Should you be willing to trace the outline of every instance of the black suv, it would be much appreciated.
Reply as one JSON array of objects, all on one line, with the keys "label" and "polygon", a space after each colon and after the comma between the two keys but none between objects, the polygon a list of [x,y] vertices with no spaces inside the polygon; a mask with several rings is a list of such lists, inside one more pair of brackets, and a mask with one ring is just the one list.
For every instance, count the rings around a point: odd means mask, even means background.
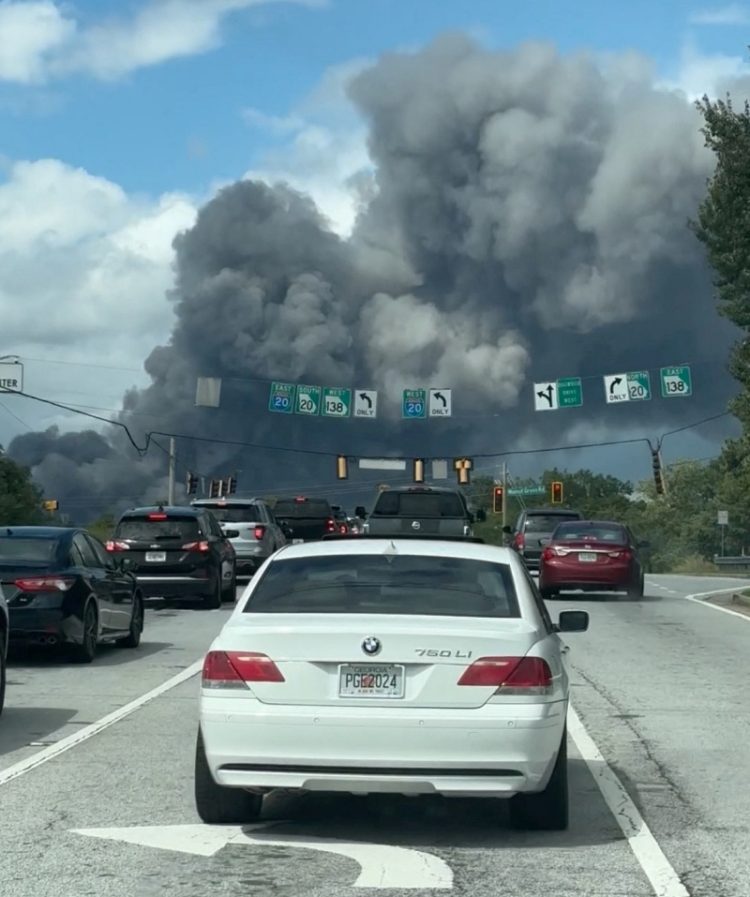
[{"label": "black suv", "polygon": [[293,543],[320,540],[325,536],[337,532],[337,527],[332,507],[327,500],[317,498],[297,497],[293,499],[278,499],[273,509],[274,516],[279,524],[288,528],[291,532]]},{"label": "black suv", "polygon": [[135,563],[132,567],[144,597],[179,598],[200,598],[205,608],[219,608],[223,601],[234,601],[236,592],[236,555],[230,540],[239,534],[233,530],[222,530],[217,520],[207,509],[192,507],[165,507],[159,506],[127,510],[118,522],[111,540],[105,544],[109,552],[126,552]]},{"label": "black suv", "polygon": [[510,544],[522,557],[528,569],[538,570],[543,549],[542,541],[548,541],[559,523],[571,521],[582,520],[583,516],[579,511],[559,507],[547,508],[525,508],[520,514],[514,527],[506,526],[503,531],[512,536]]},{"label": "black suv", "polygon": [[364,508],[359,506],[355,512],[358,517],[368,520],[364,531],[370,535],[399,536],[397,535],[467,537],[472,536],[472,526],[475,521],[487,519],[485,513],[480,510],[475,514],[470,511],[465,496],[458,490],[428,486],[391,487],[379,493],[369,519]]}]

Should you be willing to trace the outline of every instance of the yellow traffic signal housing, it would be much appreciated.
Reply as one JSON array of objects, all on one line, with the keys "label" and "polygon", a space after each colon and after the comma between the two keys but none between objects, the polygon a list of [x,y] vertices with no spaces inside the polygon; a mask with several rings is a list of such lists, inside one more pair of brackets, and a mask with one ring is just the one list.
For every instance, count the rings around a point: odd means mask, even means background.
[{"label": "yellow traffic signal housing", "polygon": [[50,499],[51,500],[44,500],[43,506],[46,511],[53,512],[59,510],[59,504],[58,500],[54,500]]},{"label": "yellow traffic signal housing", "polygon": [[552,504],[559,504],[563,503],[563,483],[559,481],[554,481],[551,485],[551,500]]},{"label": "yellow traffic signal housing", "polygon": [[418,483],[424,483],[425,477],[425,467],[424,460],[420,459],[414,459],[413,464],[413,482]]},{"label": "yellow traffic signal housing", "polygon": [[346,456],[339,455],[337,458],[337,479],[343,480],[348,478],[348,461]]},{"label": "yellow traffic signal housing", "polygon": [[503,497],[503,486],[495,486],[493,490],[493,511],[496,515],[502,513]]}]

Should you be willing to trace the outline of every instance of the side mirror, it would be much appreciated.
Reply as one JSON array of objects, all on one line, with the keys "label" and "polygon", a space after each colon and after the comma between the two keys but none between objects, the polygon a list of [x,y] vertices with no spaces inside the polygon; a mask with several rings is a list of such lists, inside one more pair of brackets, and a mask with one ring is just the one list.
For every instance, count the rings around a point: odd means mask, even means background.
[{"label": "side mirror", "polygon": [[477,522],[485,522],[487,518],[486,510],[482,509],[478,509],[475,514]]},{"label": "side mirror", "polygon": [[280,523],[280,528],[283,534],[287,537],[292,537],[294,530],[285,522]]},{"label": "side mirror", "polygon": [[510,525],[506,525],[502,527],[502,532],[509,535],[513,533],[513,529]]},{"label": "side mirror", "polygon": [[559,621],[556,629],[560,632],[580,632],[587,631],[589,624],[589,616],[588,612],[579,610],[562,611],[559,615]]},{"label": "side mirror", "polygon": [[363,520],[367,520],[367,512],[364,506],[357,506],[355,509],[355,516]]},{"label": "side mirror", "polygon": [[239,530],[228,529],[224,531],[224,538],[229,539],[238,538],[240,534]]}]

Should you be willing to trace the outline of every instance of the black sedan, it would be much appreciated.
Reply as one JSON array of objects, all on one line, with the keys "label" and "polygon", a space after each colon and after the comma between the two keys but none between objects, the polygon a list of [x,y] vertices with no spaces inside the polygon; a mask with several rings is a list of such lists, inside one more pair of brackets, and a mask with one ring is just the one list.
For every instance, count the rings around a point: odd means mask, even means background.
[{"label": "black sedan", "polygon": [[143,628],[143,599],[128,562],[112,558],[102,543],[85,531],[77,528],[12,526],[0,528],[0,582],[7,602],[11,645],[62,645],[78,662],[89,663],[94,659],[98,644],[109,641],[133,649],[139,645]]}]

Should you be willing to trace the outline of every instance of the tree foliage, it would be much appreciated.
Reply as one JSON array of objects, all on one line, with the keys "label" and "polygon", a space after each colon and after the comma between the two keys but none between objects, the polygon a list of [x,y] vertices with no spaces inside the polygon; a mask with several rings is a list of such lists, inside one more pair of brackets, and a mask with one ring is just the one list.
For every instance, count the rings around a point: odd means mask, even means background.
[{"label": "tree foliage", "polygon": [[16,463],[3,454],[0,458],[0,525],[34,525],[46,522],[45,515],[41,506],[42,493],[32,482],[30,472]]}]

